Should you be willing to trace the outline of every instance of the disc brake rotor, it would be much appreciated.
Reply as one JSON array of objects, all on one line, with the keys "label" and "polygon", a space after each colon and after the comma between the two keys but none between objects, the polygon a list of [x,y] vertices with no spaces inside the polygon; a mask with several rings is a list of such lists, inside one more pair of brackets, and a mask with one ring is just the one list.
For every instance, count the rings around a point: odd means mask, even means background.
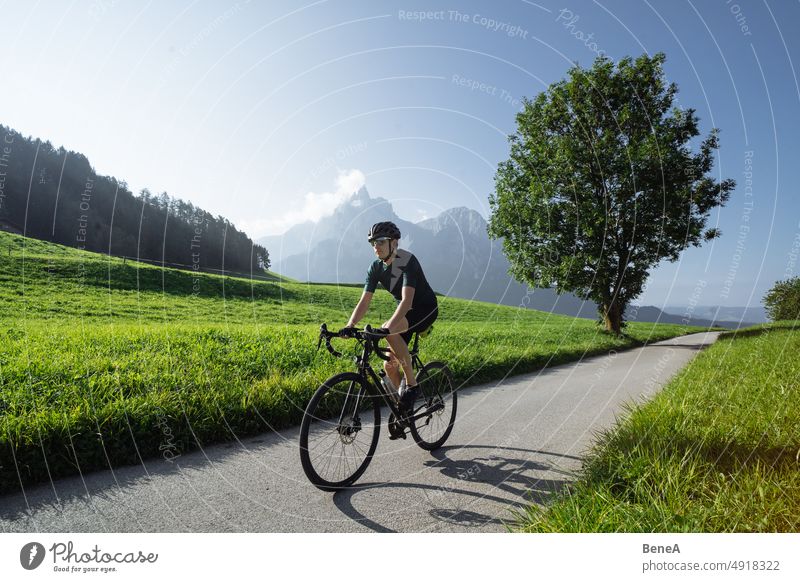
[{"label": "disc brake rotor", "polygon": [[357,434],[361,429],[361,424],[360,419],[349,417],[342,421],[338,428],[341,442],[345,444],[353,444]]}]

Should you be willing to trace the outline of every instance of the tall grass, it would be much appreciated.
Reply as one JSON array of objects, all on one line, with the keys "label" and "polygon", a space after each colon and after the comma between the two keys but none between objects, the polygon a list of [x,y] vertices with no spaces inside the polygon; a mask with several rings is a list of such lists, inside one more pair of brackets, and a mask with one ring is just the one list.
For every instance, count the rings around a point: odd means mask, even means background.
[{"label": "tall grass", "polygon": [[652,401],[632,411],[618,427],[604,434],[585,465],[582,479],[558,497],[548,508],[530,506],[519,518],[519,529],[531,532],[791,532],[800,530],[800,373],[800,322],[783,322],[742,332],[724,334],[717,343],[701,354]]}]

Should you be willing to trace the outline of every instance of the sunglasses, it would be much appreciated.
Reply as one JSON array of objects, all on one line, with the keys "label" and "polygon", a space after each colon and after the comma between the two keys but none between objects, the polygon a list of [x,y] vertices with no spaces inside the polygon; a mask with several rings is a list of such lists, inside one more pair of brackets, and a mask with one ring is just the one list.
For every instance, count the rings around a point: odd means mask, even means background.
[{"label": "sunglasses", "polygon": [[386,237],[382,237],[369,242],[374,247],[382,246],[391,239]]}]

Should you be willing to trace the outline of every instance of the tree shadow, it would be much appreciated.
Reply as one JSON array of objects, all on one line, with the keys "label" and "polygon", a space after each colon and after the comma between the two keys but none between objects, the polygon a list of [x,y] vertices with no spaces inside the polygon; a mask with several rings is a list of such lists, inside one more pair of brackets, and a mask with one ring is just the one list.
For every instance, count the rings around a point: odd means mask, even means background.
[{"label": "tree shadow", "polygon": [[771,331],[782,330],[796,331],[800,329],[800,320],[795,321],[783,321],[775,323],[766,323],[759,326],[736,330],[728,331],[721,336],[721,339],[730,339],[752,337],[760,336]]},{"label": "tree shadow", "polygon": [[709,344],[701,344],[695,345],[674,343],[676,344],[663,344],[661,345],[647,344],[640,347],[647,348],[677,348],[685,350],[694,351],[701,351],[706,348],[707,348]]}]

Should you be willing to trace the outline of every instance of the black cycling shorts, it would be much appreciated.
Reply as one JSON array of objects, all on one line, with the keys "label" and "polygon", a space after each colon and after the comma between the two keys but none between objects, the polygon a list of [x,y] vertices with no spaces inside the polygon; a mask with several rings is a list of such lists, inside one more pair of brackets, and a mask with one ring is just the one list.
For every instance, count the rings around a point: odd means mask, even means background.
[{"label": "black cycling shorts", "polygon": [[409,329],[405,332],[401,334],[407,345],[410,343],[414,333],[423,331],[430,327],[438,317],[438,306],[434,306],[432,309],[428,307],[412,309],[407,312],[405,316],[409,324]]}]

